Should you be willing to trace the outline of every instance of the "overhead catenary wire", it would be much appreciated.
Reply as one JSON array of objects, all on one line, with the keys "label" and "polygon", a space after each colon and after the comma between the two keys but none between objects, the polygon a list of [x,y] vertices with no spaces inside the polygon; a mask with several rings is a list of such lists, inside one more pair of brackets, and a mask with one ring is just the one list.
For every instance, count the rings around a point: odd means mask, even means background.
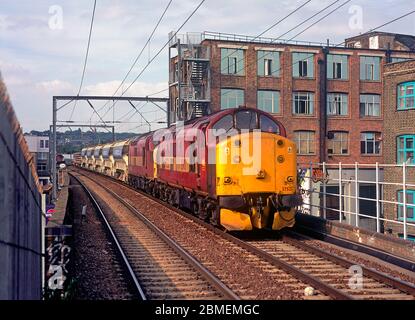
[{"label": "overhead catenary wire", "polygon": [[[282,38],[283,36],[296,29],[300,26],[309,21],[318,15],[334,5],[340,1],[341,0],[336,0],[310,17],[305,20],[278,37],[272,40],[271,43],[273,43],[278,40]],[[288,42],[294,40],[294,39],[308,30],[312,27],[326,18],[344,6],[348,3],[352,1],[353,0],[347,0],[347,1],[338,6],[318,20],[294,36],[284,42]],[[270,52],[269,52],[256,59],[255,64],[257,64],[260,59],[263,59],[271,54]],[[242,67],[242,68],[237,70],[237,74],[238,73],[249,66],[254,65],[252,64],[247,64],[247,65]],[[281,70],[281,67],[280,69],[274,70],[270,73],[273,74]],[[299,61],[293,64],[294,65],[300,62]]]},{"label": "overhead catenary wire", "polygon": [[[159,118],[152,121],[149,121],[150,124],[164,124],[166,123],[162,120],[165,120],[165,118]],[[141,124],[132,128],[127,130],[127,132],[130,132],[135,130],[144,126],[146,126],[149,124],[147,123],[141,123]]]},{"label": "overhead catenary wire", "polygon": [[[117,88],[112,95],[112,97],[115,97],[120,88],[121,88],[134,68],[141,57],[146,47],[149,47],[150,42],[161,23],[167,12],[173,1],[174,0],[170,0],[162,13],[162,14],[156,24],[148,38],[146,42],[133,62],[131,66],[121,82]],[[111,101],[107,101],[104,105],[97,110],[99,112],[105,108],[108,104]]]},{"label": "overhead catenary wire", "polygon": [[[387,22],[381,25],[371,29],[366,32],[362,34],[359,35],[362,36],[363,36],[368,34],[372,32],[382,28],[386,26],[402,19],[406,17],[415,13],[415,10],[414,10]],[[292,64],[291,66],[293,66],[297,64],[301,61],[305,61],[315,56],[313,54],[309,56]],[[343,42],[336,45],[334,46],[336,47],[340,47],[347,43],[344,40]],[[282,70],[282,67],[280,67],[280,68],[274,71],[273,72],[273,73]]]},{"label": "overhead catenary wire", "polygon": [[[415,10],[414,10],[407,13],[385,23],[381,25],[371,29],[367,31],[362,34],[359,35],[362,36],[369,34],[395,22],[407,17],[415,13]],[[295,65],[301,61],[305,61],[309,59],[314,57],[314,54],[310,54],[309,56],[294,63],[290,65],[291,67]],[[342,41],[344,42],[335,45],[335,47],[339,47],[344,45],[345,43],[346,45],[346,41]],[[282,70],[282,66],[280,68],[274,71],[273,72],[273,73],[278,72]],[[225,95],[229,93],[229,91],[226,91]],[[311,25],[307,30],[312,27]],[[304,32],[306,31],[305,29]]]},{"label": "overhead catenary wire", "polygon": [[304,29],[295,35],[290,39],[287,41],[290,41],[307,31],[320,22],[329,16],[333,13],[345,6],[347,4],[351,2],[353,0],[348,0],[346,1],[331,11],[316,21],[309,26]]},{"label": "overhead catenary wire", "polygon": [[[122,97],[137,81],[147,69],[162,52],[177,34],[187,23],[194,15],[203,4],[206,0],[202,0],[180,26],[173,34],[168,40],[157,52],[149,61],[143,68],[128,87],[122,92],[120,97]],[[115,104],[111,107],[115,107]],[[116,103],[117,101],[114,102]]]},{"label": "overhead catenary wire", "polygon": [[[307,1],[296,8],[288,14],[273,24],[258,35],[251,40],[252,41],[254,41],[259,38],[266,33],[274,28],[281,23],[300,10],[312,1],[313,0],[309,0]],[[242,47],[236,49],[230,53],[228,53],[224,58],[229,57],[233,54],[237,52],[239,50],[243,48],[243,46],[240,46]],[[220,70],[223,71],[224,71],[224,69]]]},{"label": "overhead catenary wire", "polygon": [[165,88],[165,89],[159,91],[148,95],[146,96],[151,97],[167,91],[169,90],[169,88]]},{"label": "overhead catenary wire", "polygon": [[[77,94],[77,96],[79,96],[82,89],[83,84],[85,76],[86,70],[89,54],[91,40],[94,22],[95,17],[96,5],[97,1],[95,0],[94,1],[94,3],[92,15],[90,26],[86,52],[84,61],[82,74],[80,83],[79,88]],[[69,120],[72,120],[72,118],[76,108],[78,100],[75,100],[75,103],[70,116]]]},{"label": "overhead catenary wire", "polygon": [[294,30],[298,28],[314,18],[314,17],[318,16],[318,15],[334,5],[340,1],[342,0],[336,0],[322,9],[317,12],[302,22],[298,24],[284,33],[279,36],[271,41],[271,43],[275,42],[275,41],[280,39]]},{"label": "overhead catenary wire", "polygon": [[[141,76],[154,61],[162,52],[177,34],[187,23],[194,15],[203,4],[206,0],[202,0],[178,28],[168,40],[157,52],[149,61],[143,68],[140,72],[126,89],[122,91],[121,95],[118,97],[122,97],[137,81]],[[114,109],[116,104],[119,100],[115,100],[112,106],[106,111],[102,117],[103,118],[113,109]]]}]

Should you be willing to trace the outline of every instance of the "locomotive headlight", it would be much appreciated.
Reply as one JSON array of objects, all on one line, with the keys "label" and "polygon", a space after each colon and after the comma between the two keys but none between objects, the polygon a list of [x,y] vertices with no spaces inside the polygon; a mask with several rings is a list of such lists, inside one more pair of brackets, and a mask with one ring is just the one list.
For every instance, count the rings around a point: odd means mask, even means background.
[{"label": "locomotive headlight", "polygon": [[285,157],[281,155],[277,157],[277,161],[280,163],[283,163],[285,161]]},{"label": "locomotive headlight", "polygon": [[224,177],[224,183],[225,185],[229,185],[232,184],[233,181],[231,177]]},{"label": "locomotive headlight", "polygon": [[283,147],[284,145],[284,141],[280,139],[280,140],[277,141],[277,145],[280,147]]}]

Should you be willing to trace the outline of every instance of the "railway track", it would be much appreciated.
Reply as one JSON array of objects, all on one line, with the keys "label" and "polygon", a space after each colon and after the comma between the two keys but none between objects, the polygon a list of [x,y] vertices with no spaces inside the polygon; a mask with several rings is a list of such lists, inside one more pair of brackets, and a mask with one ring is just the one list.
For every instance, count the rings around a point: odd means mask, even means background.
[{"label": "railway track", "polygon": [[169,205],[142,192],[136,190],[114,179],[92,173],[88,173],[101,180],[106,181],[108,185],[116,186],[119,191],[128,189],[140,194],[170,209],[218,235],[231,244],[252,254],[253,258],[261,262],[276,267],[315,289],[315,294],[321,299],[327,298],[347,300],[352,299],[415,299],[415,287],[410,284],[403,282],[371,269],[362,267],[363,275],[363,289],[357,284],[350,283],[350,279],[355,275],[350,273],[349,268],[355,264],[332,254],[305,244],[292,235],[284,235],[282,241],[245,241],[214,227],[191,215]]},{"label": "railway track", "polygon": [[[229,299],[236,300],[240,298],[236,295],[215,276],[178,244],[159,229],[140,212],[130,205],[108,188],[95,182],[84,174],[74,172],[70,173],[83,187],[98,210],[111,237],[116,246],[133,284],[141,300],[208,299]],[[114,210],[103,209],[101,205],[94,195],[99,193],[100,198]]]},{"label": "railway track", "polygon": [[301,235],[289,232],[288,234],[284,234],[280,240],[256,241],[248,242],[260,250],[269,254],[329,284],[354,299],[389,300],[415,300],[415,287],[410,284],[391,277],[372,269],[359,265],[315,247],[308,245],[301,241]]}]

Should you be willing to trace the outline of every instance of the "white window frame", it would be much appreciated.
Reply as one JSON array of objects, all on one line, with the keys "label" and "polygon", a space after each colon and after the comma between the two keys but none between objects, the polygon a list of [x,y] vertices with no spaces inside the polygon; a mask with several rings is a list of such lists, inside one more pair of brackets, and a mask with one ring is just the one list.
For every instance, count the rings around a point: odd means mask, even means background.
[{"label": "white window frame", "polygon": [[[332,131],[330,132],[334,135],[333,139],[329,140],[328,146],[329,148],[328,149],[332,149],[333,153],[329,153],[329,155],[335,155],[340,156],[349,155],[350,152],[349,147],[349,132],[341,131]],[[339,153],[335,153],[334,143],[340,143],[340,148],[341,152]],[[340,140],[335,138],[338,133],[340,137]],[[343,150],[347,150],[347,152],[343,154]],[[346,135],[347,139],[343,139],[345,134]],[[348,148],[343,148],[346,146]],[[331,144],[331,148],[330,147]]]},{"label": "white window frame", "polygon": [[[364,142],[365,144],[365,152],[360,151],[362,155],[369,155],[376,156],[381,155],[382,150],[381,137],[381,133],[379,132],[362,132],[361,135],[361,143]],[[371,153],[368,152],[368,146],[369,144],[373,144],[373,152]],[[370,135],[368,134],[373,135],[373,140],[368,140],[367,135]],[[376,145],[378,141],[379,143],[379,152],[375,152],[377,151]],[[380,139],[377,139],[377,135],[378,137]]]},{"label": "white window frame", "polygon": [[271,59],[264,59],[264,75],[267,76],[272,76],[272,70],[273,60]]},{"label": "white window frame", "polygon": [[[314,115],[314,93],[306,92],[295,92],[293,95],[293,115],[311,116]],[[303,101],[300,97],[301,96],[307,96],[307,98],[305,101],[305,113],[300,113],[298,112],[300,107],[300,102]],[[298,102],[298,106],[297,107],[296,102]]]},{"label": "white window frame", "polygon": [[[347,94],[339,93],[329,93],[327,99],[327,114],[330,116],[348,116],[349,112],[348,103],[348,96]],[[342,114],[342,110],[343,112],[345,108],[346,114]]]},{"label": "white window frame", "polygon": [[[295,131],[295,141],[297,145],[297,154],[306,156],[309,155],[315,155],[316,153],[315,136],[316,132],[314,131],[303,130],[301,131]],[[307,152],[305,153],[301,153],[302,148],[304,142],[306,145]],[[302,133],[307,135],[307,139],[302,141],[301,137]]]},{"label": "white window frame", "polygon": [[[298,64],[299,72],[299,76],[303,78],[308,77],[308,60],[300,60]],[[305,72],[304,74],[304,70],[305,68]]]},{"label": "white window frame", "polygon": [[[338,62],[333,62],[333,76],[332,74],[333,78],[331,79],[342,79],[342,63]],[[340,76],[338,76],[338,72],[340,71]]]},{"label": "white window frame", "polygon": [[[258,102],[258,109],[259,107],[259,97],[260,93],[268,92],[271,93],[271,99],[261,99],[265,101],[270,101],[270,104],[272,108],[272,111],[269,113],[278,114],[280,113],[280,91],[272,90],[258,90],[257,94],[258,98],[257,104]],[[274,95],[277,95],[278,101],[277,105],[275,105],[274,100]],[[261,108],[260,110],[264,111],[266,111]],[[277,108],[278,110],[275,109]],[[267,110],[266,112],[268,112]]]},{"label": "white window frame", "polygon": [[[381,99],[380,95],[374,94],[361,94],[360,97],[360,102],[359,106],[363,103],[364,103],[365,107],[364,114],[361,113],[360,107],[359,108],[360,117],[380,117],[381,115]],[[376,116],[374,111],[376,107],[378,111]],[[376,97],[379,97],[379,102],[375,102]],[[365,101],[363,102],[362,101],[362,97],[365,97]],[[372,98],[370,100],[372,101],[368,101],[368,97]]]},{"label": "white window frame", "polygon": [[233,56],[229,56],[228,58],[227,56],[228,62],[228,74],[230,74],[234,75],[238,73],[238,58]]}]

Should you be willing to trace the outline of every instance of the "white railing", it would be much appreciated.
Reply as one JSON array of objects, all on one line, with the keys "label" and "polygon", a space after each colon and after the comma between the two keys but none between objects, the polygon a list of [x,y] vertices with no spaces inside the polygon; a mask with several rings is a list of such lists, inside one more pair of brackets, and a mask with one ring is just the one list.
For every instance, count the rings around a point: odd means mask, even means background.
[{"label": "white railing", "polygon": [[[415,165],[405,164],[400,165],[392,164],[361,164],[357,163],[349,164],[309,163],[311,164],[299,165],[299,177],[304,203],[300,210],[304,213],[322,217],[331,220],[337,220],[341,223],[345,223],[383,233],[391,227],[397,233],[408,240],[408,231],[415,236],[415,216],[408,217],[408,208],[413,213],[414,203],[407,203],[406,191],[415,190]],[[368,193],[373,193],[368,195],[362,195],[360,192],[362,188]],[[398,217],[399,207],[401,207],[402,216]],[[399,201],[398,192],[402,192],[401,201]]]},{"label": "white railing", "polygon": [[317,46],[321,47],[329,45],[331,47],[335,47],[334,44],[318,42],[307,41],[293,40],[280,39],[278,38],[262,37],[246,35],[227,33],[206,31],[203,34],[203,40],[212,40],[227,41],[252,43],[253,42],[257,43],[270,44],[291,44],[296,45]]}]

